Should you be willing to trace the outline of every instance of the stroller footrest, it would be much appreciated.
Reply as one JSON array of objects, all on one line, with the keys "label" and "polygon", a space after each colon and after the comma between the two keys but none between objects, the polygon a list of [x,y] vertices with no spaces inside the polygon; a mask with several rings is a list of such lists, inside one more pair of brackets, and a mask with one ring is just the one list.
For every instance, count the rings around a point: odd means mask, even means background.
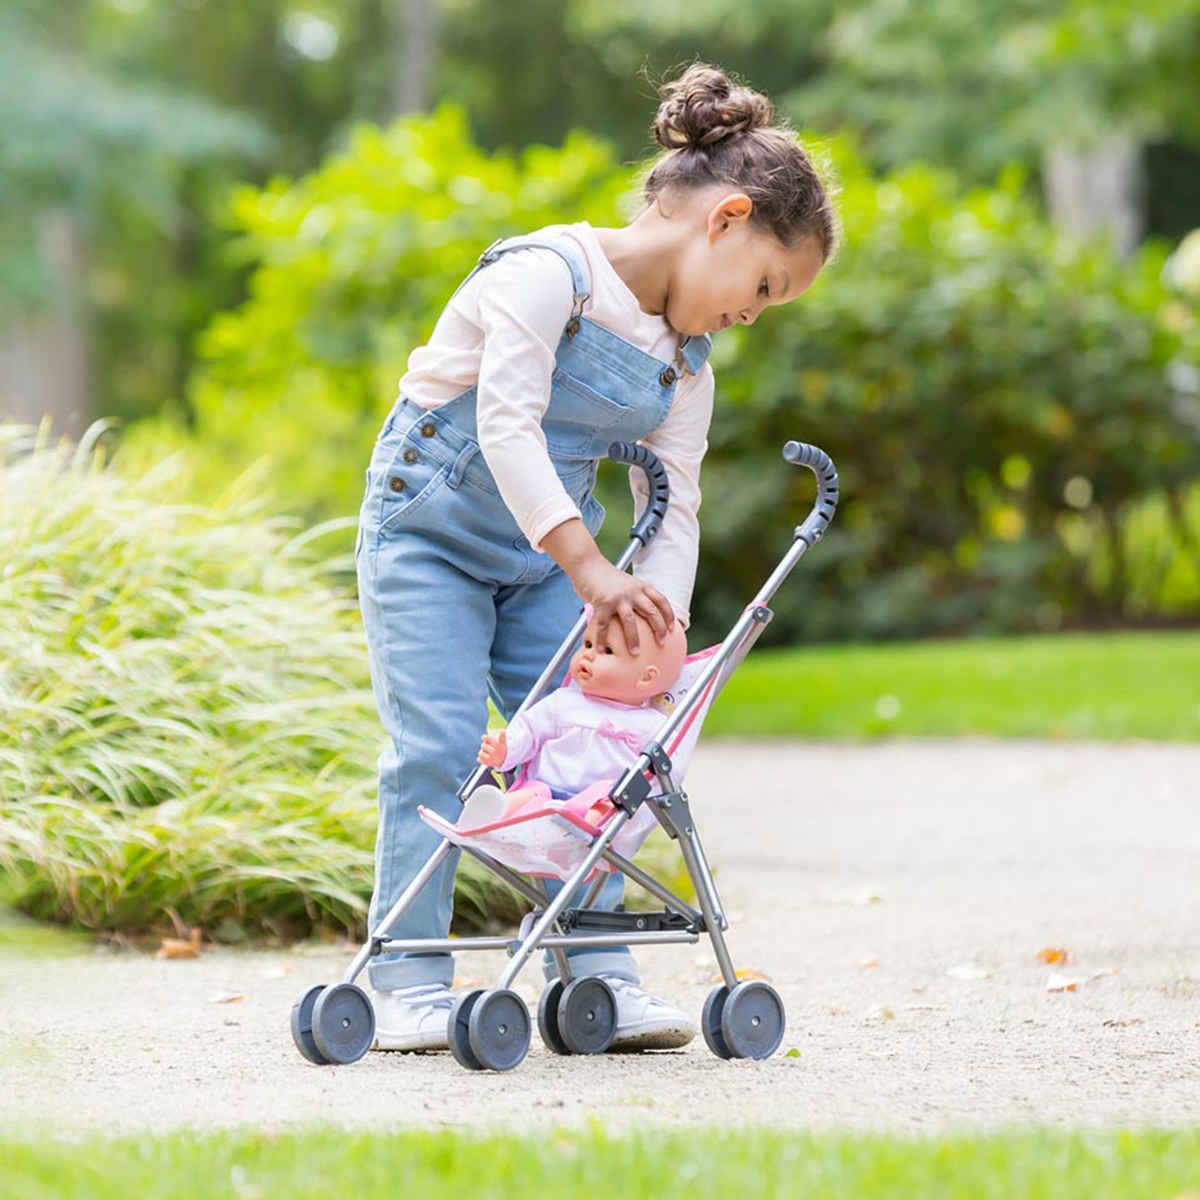
[{"label": "stroller footrest", "polygon": [[696,922],[684,915],[667,910],[643,912],[610,911],[587,909],[566,909],[560,919],[566,930],[624,933],[635,932],[701,932],[703,921]]}]

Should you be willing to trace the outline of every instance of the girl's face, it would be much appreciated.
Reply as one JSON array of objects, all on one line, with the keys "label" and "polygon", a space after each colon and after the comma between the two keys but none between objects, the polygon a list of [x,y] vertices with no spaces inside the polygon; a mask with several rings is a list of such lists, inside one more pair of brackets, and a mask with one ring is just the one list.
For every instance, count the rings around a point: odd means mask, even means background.
[{"label": "girl's face", "polygon": [[773,234],[751,223],[752,201],[742,193],[721,194],[720,189],[706,189],[690,195],[676,216],[686,221],[695,234],[687,238],[668,282],[665,315],[672,327],[682,334],[694,336],[719,331],[734,324],[752,324],[765,307],[788,303],[805,292],[815,280],[824,262],[818,239],[806,238],[790,249],[784,247]]}]

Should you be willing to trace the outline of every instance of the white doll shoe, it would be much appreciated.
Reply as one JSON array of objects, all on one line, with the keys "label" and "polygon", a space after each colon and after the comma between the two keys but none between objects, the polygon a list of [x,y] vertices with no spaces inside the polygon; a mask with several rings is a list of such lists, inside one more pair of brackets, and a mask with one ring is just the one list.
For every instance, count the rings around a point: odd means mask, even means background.
[{"label": "white doll shoe", "polygon": [[458,829],[471,829],[498,821],[505,815],[507,804],[505,793],[493,785],[482,784],[473,791],[464,804],[456,824]]}]

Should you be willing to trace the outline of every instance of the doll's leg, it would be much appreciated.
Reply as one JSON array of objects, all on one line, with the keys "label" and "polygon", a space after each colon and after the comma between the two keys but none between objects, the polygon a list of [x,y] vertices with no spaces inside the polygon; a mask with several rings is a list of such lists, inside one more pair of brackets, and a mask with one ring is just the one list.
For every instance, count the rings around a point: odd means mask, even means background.
[{"label": "doll's leg", "polygon": [[[582,611],[582,605],[565,574],[556,568],[543,581],[500,590],[496,601],[497,625],[492,650],[491,691],[498,708],[505,717],[517,709]],[[572,951],[572,970],[580,975],[604,974],[636,981],[640,978],[632,954],[624,947]],[[604,886],[597,906],[609,910],[621,903],[624,895],[624,875],[612,874]],[[553,959],[548,957],[547,976],[555,976]],[[558,888],[556,881],[546,880],[553,894]],[[581,903],[584,893],[582,889],[572,902]]]},{"label": "doll's leg", "polygon": [[505,791],[488,784],[482,784],[473,791],[463,806],[457,824],[460,829],[470,829],[502,820],[530,802],[544,804],[552,798],[548,785],[535,782],[527,786]]},{"label": "doll's leg", "polygon": [[[359,595],[367,637],[373,690],[390,742],[379,759],[379,820],[375,851],[375,886],[369,918],[372,931],[439,844],[439,836],[419,819],[416,808],[421,803],[453,822],[462,810],[456,790],[471,769],[486,722],[486,669],[495,621],[491,590],[444,561],[423,539],[399,534],[377,539],[358,553]],[[404,938],[445,938],[449,933],[457,850],[392,929],[393,936]],[[374,989],[387,990],[453,980],[453,962],[449,954],[403,954],[373,959],[369,973]]]}]

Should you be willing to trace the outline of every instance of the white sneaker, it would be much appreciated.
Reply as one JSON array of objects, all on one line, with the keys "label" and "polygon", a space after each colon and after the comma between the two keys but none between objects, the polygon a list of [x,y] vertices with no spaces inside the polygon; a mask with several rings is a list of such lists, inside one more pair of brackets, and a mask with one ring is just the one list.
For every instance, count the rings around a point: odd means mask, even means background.
[{"label": "white sneaker", "polygon": [[619,977],[601,976],[612,989],[617,1003],[618,1024],[616,1033],[609,1047],[609,1051],[635,1051],[679,1048],[690,1043],[697,1034],[697,1027],[686,1015],[646,992],[641,986]]},{"label": "white sneaker", "polygon": [[448,1050],[448,1028],[449,1014],[455,998],[446,985],[434,983],[387,991],[372,991],[371,1000],[376,1018],[376,1029],[372,1049],[389,1051]]}]

